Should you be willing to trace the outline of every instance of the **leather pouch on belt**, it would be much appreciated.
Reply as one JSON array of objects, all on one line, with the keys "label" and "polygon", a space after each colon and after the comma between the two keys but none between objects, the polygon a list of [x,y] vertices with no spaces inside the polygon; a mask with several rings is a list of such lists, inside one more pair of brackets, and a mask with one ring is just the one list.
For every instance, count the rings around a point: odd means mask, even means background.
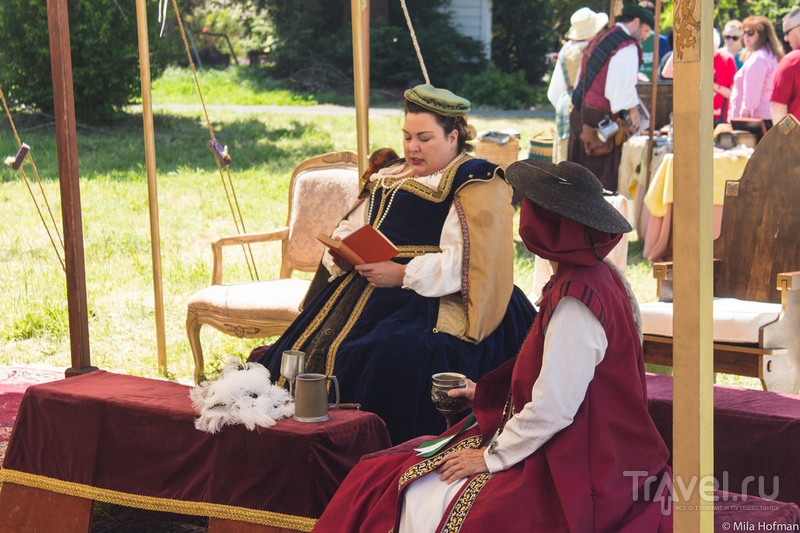
[{"label": "leather pouch on belt", "polygon": [[615,146],[620,146],[629,138],[630,134],[628,125],[624,119],[617,117],[615,120],[619,126],[619,130],[616,134],[613,140]]}]

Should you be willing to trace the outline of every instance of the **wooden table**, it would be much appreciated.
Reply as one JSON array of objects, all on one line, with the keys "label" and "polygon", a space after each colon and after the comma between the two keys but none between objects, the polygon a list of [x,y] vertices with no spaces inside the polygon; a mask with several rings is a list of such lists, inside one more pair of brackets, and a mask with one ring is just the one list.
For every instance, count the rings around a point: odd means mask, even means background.
[{"label": "wooden table", "polygon": [[[646,216],[637,217],[637,222],[643,226],[644,242],[643,256],[653,262],[665,258],[670,258],[671,217],[673,194],[673,154],[669,153],[663,156],[658,167],[654,173],[643,199],[643,211],[646,210]],[[713,235],[715,239],[720,235],[722,212],[726,183],[730,181],[737,181],[741,178],[753,149],[741,149],[714,153],[713,170]]]},{"label": "wooden table", "polygon": [[[646,174],[647,166],[647,136],[634,136],[623,145],[619,174],[619,191],[633,200],[637,235],[644,240],[643,256],[652,261],[669,259],[673,189],[673,155],[668,147],[659,146],[655,147],[651,165],[652,171],[648,183]],[[713,233],[715,238],[719,235],[725,186],[725,182],[740,180],[753,149],[739,148],[714,153],[713,176],[714,226]]]},{"label": "wooden table", "polygon": [[224,427],[216,436],[194,429],[195,414],[188,396],[190,387],[170,382],[98,371],[60,381],[29,387],[23,398],[0,476],[0,522],[13,531],[54,530],[88,531],[93,500],[140,508],[210,517],[210,531],[310,531],[342,480],[362,455],[390,447],[390,439],[382,419],[371,413],[353,410],[332,410],[329,422],[303,424],[288,418],[271,427],[249,432],[241,425]]}]

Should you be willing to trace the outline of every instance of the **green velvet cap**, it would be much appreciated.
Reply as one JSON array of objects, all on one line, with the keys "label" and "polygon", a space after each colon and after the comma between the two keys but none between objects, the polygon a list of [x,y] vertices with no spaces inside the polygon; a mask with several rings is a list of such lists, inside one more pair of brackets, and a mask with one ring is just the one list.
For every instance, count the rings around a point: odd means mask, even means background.
[{"label": "green velvet cap", "polygon": [[625,4],[622,10],[622,14],[634,18],[639,18],[641,22],[648,25],[652,29],[655,24],[654,15],[646,8],[634,3]]},{"label": "green velvet cap", "polygon": [[445,116],[461,116],[465,115],[470,111],[471,105],[470,101],[456,95],[449,90],[437,88],[430,84],[421,84],[405,91],[404,96],[407,100],[435,113]]}]

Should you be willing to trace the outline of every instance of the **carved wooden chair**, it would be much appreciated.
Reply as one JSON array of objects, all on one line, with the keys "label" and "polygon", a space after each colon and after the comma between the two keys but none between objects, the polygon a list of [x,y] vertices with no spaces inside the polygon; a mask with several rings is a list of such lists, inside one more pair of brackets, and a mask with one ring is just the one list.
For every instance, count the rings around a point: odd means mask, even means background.
[{"label": "carved wooden chair", "polygon": [[[290,182],[288,219],[285,226],[266,233],[244,234],[222,237],[212,243],[213,261],[212,284],[191,296],[188,302],[186,327],[195,363],[195,380],[201,379],[204,374],[204,361],[200,337],[201,326],[207,324],[224,333],[241,338],[260,338],[281,334],[299,314],[299,308],[311,281],[289,277],[294,270],[310,272],[316,271],[325,247],[314,237],[318,233],[329,234],[356,200],[359,179],[356,154],[351,151],[342,151],[309,158],[295,168]],[[281,264],[279,278],[270,280],[223,284],[223,249],[228,246],[268,242],[281,241]]]},{"label": "carved wooden chair", "polygon": [[[757,146],[739,181],[728,181],[726,185],[720,237],[714,242],[714,371],[760,378],[764,389],[779,392],[797,393],[800,388],[800,292],[793,285],[800,287],[800,148],[800,123],[789,114],[768,132]],[[670,263],[654,263],[654,275],[658,280],[659,302],[641,304],[645,362],[672,366],[672,314],[671,291],[672,269]]]}]

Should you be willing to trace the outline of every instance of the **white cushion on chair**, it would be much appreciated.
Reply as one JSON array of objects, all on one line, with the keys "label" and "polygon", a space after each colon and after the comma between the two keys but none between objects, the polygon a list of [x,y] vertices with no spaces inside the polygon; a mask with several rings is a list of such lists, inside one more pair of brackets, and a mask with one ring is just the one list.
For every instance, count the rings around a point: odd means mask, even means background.
[{"label": "white cushion on chair", "polygon": [[[761,327],[778,319],[782,304],[750,301],[728,298],[713,298],[713,332],[714,340],[718,342],[745,343],[759,343],[759,331]],[[673,337],[673,304],[669,302],[652,302],[640,304],[643,332],[648,334]]]},{"label": "white cushion on chair", "polygon": [[191,309],[221,312],[229,316],[236,316],[254,319],[283,319],[291,321],[299,314],[299,307],[310,285],[310,280],[288,278],[281,279],[224,285],[214,285],[203,289],[195,293],[188,301],[188,307]]}]

